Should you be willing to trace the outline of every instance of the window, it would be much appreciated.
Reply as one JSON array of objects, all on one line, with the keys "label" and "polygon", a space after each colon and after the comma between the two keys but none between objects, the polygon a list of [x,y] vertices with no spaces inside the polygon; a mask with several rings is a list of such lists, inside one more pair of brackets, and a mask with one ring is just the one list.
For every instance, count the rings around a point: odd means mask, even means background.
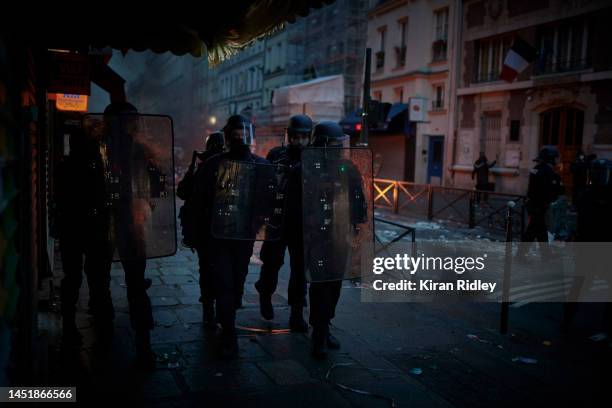
[{"label": "window", "polygon": [[584,121],[584,112],[579,110],[568,108],[557,108],[545,112],[541,114],[540,123],[540,137],[541,145],[555,145],[560,147],[560,149],[568,147],[580,147],[582,144]]},{"label": "window", "polygon": [[474,82],[489,82],[499,80],[504,58],[510,48],[512,40],[512,36],[505,36],[491,39],[483,39],[476,42],[475,52],[476,60],[476,66]]},{"label": "window", "polygon": [[510,123],[510,127],[509,142],[519,142],[520,140],[520,120],[511,120]]},{"label": "window", "polygon": [[441,85],[435,85],[434,88],[434,97],[432,101],[432,110],[440,110],[444,109],[444,85],[439,84]]},{"label": "window", "polygon": [[432,45],[432,61],[441,61],[446,60],[448,36],[448,8],[438,10],[434,11],[434,41]]},{"label": "window", "polygon": [[569,20],[551,25],[542,27],[538,30],[536,43],[538,50],[539,57],[536,63],[536,74],[546,74],[585,69],[588,65],[587,61],[588,57],[587,50],[588,26],[585,20],[579,19],[577,20]]},{"label": "window", "polygon": [[395,102],[402,103],[404,98],[403,87],[399,87],[394,89],[395,101]]},{"label": "window", "polygon": [[481,144],[481,151],[484,151],[486,156],[489,160],[493,160],[497,158],[500,150],[501,134],[501,112],[485,112],[482,118],[481,125],[483,126]]},{"label": "window", "polygon": [[406,56],[407,30],[408,19],[406,17],[398,21],[399,27],[400,41],[400,45],[395,48],[396,54],[397,67],[405,66]]},{"label": "window", "polygon": [[381,69],[384,67],[385,53],[386,30],[386,26],[384,27],[379,28],[379,41],[380,39],[379,47],[380,47],[378,52],[376,52],[376,69]]}]

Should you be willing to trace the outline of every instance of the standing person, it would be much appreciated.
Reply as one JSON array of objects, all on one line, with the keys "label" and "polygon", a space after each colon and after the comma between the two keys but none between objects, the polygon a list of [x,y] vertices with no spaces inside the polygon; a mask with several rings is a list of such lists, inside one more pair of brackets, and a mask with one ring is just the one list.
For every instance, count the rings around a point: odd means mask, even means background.
[{"label": "standing person", "polygon": [[[559,154],[556,148],[551,146],[544,146],[540,151],[537,158],[533,161],[537,163],[530,172],[527,196],[526,207],[529,218],[528,223],[522,238],[523,244],[520,245],[517,256],[520,258],[524,257],[528,251],[531,243],[536,240],[542,243],[548,243],[548,231],[545,218],[547,209],[564,191],[560,176],[555,170]],[[548,254],[547,248],[542,245],[542,255]]]},{"label": "standing person", "polygon": [[[484,151],[481,151],[479,157],[474,164],[472,174],[472,181],[476,174],[476,184],[475,186],[476,190],[489,191],[493,191],[492,185],[489,182],[489,170],[496,165],[496,160],[490,163],[489,163]],[[477,203],[480,203],[480,193],[476,193],[476,199]],[[485,193],[483,199],[486,204],[489,195]]]},{"label": "standing person", "polygon": [[[230,171],[240,164],[269,164],[266,160],[252,153],[250,149],[253,144],[254,135],[252,123],[242,115],[234,115],[229,118],[223,130],[228,151],[213,157],[206,161],[196,176],[193,195],[193,200],[197,238],[198,243],[208,243],[211,256],[211,262],[216,308],[216,318],[222,329],[219,352],[222,357],[228,358],[236,356],[238,352],[237,336],[235,326],[236,309],[240,303],[249,263],[253,250],[255,235],[249,236],[244,239],[223,239],[214,237],[211,233],[215,215],[215,193],[218,186],[229,189],[227,196],[229,200],[237,200],[233,209],[241,208],[241,187],[231,176],[226,180]],[[242,226],[245,220],[239,219],[234,226]]]},{"label": "standing person", "polygon": [[147,254],[145,234],[145,224],[151,220],[151,200],[150,169],[156,167],[156,155],[141,139],[139,124],[139,116],[136,108],[129,103],[111,103],[104,112],[108,144],[106,151],[111,168],[107,170],[116,176],[117,198],[113,200],[111,212],[113,231],[120,261],[124,270],[131,325],[135,333],[136,359],[137,365],[149,369],[155,366],[156,355],[151,351],[150,332],[154,326],[151,303],[147,292],[150,282],[145,279],[145,274]]},{"label": "standing person", "polygon": [[98,337],[98,343],[107,347],[112,339],[114,313],[110,291],[110,272],[112,257],[112,250],[109,235],[109,212],[106,206],[106,194],[103,165],[98,142],[81,131],[75,131],[69,136],[70,153],[57,167],[55,197],[57,223],[62,264],[65,275],[61,283],[61,304],[63,336],[63,342],[66,347],[79,346],[81,337],[76,327],[75,318],[76,305],[82,281],[83,269],[88,279],[90,299],[89,303]]},{"label": "standing person", "polygon": [[[330,333],[330,322],[334,318],[336,307],[340,297],[341,288],[351,261],[354,239],[359,234],[360,224],[367,222],[367,205],[363,189],[361,175],[353,162],[344,157],[347,149],[341,149],[348,140],[337,123],[329,121],[323,121],[315,126],[312,135],[312,148],[308,153],[315,155],[317,163],[308,163],[312,168],[303,168],[303,176],[304,200],[311,200],[315,205],[303,213],[305,267],[310,280],[309,296],[310,304],[310,323],[312,327],[312,355],[316,358],[326,358],[327,348],[338,349],[341,343]],[[313,176],[310,180],[306,180],[308,170],[308,177]],[[302,165],[306,166],[303,155]]]},{"label": "standing person", "polygon": [[[605,243],[612,242],[612,213],[610,209],[612,205],[612,161],[604,159],[595,159],[589,162],[589,177],[590,182],[578,196],[575,204],[577,212],[577,222],[576,241],[590,243],[586,245],[576,244],[576,276],[569,292],[570,302],[564,304],[564,318],[561,329],[566,332],[576,313],[581,294],[588,293],[594,288],[597,279],[606,281],[608,288],[606,296],[608,301],[612,290],[612,273],[607,265],[600,261],[610,254],[602,253],[608,249]],[[606,302],[604,308],[603,330],[608,335],[612,335],[612,303]],[[599,292],[599,296],[604,296],[603,292]],[[587,298],[593,293],[586,294]]]},{"label": "standing person", "polygon": [[301,151],[309,142],[312,125],[312,120],[307,115],[295,115],[290,118],[286,133],[288,145],[276,147],[269,152],[266,159],[275,164],[282,164],[286,170],[284,175],[283,192],[286,197],[286,208],[283,233],[279,241],[265,241],[262,246],[260,256],[263,263],[261,268],[259,280],[254,284],[259,293],[260,309],[263,318],[270,320],[274,318],[274,312],[271,298],[277,287],[279,271],[284,262],[285,250],[289,248],[290,260],[290,277],[288,289],[288,302],[291,308],[289,324],[291,331],[303,333],[308,332],[308,325],[303,317],[303,309],[306,304],[306,283],[304,271],[302,215],[301,164]]},{"label": "standing person", "polygon": [[184,238],[183,242],[187,246],[195,249],[198,255],[200,295],[200,301],[202,304],[203,322],[206,328],[213,329],[216,327],[213,286],[209,255],[210,248],[208,248],[207,242],[200,242],[198,245],[193,239],[194,232],[189,229],[195,225],[190,222],[190,215],[186,213],[191,209],[191,200],[197,173],[208,159],[223,152],[224,146],[224,137],[222,132],[213,132],[206,139],[206,150],[202,152],[194,151],[191,163],[185,176],[179,183],[177,189],[177,196],[186,202],[180,209],[179,216],[181,223]]}]

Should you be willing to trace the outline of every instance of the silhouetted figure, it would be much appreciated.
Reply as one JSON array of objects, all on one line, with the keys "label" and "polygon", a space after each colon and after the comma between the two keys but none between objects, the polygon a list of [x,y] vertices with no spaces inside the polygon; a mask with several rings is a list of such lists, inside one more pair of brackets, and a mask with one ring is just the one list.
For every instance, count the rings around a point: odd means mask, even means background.
[{"label": "silhouetted figure", "polygon": [[[556,173],[554,168],[557,162],[559,155],[557,149],[549,146],[545,146],[540,151],[538,156],[535,160],[537,163],[530,172],[527,196],[526,208],[529,217],[527,226],[522,238],[523,244],[519,246],[518,256],[521,257],[525,256],[530,247],[530,243],[536,240],[542,243],[548,242],[548,232],[545,219],[546,212],[551,203],[555,201],[564,190],[562,185],[560,176]],[[548,247],[542,246],[543,254],[547,254]]]},{"label": "silhouetted figure", "polygon": [[[216,186],[222,179],[226,170],[225,163],[232,162],[259,164],[269,164],[266,160],[251,153],[250,148],[253,143],[253,127],[248,119],[240,115],[230,116],[223,130],[228,151],[215,156],[206,161],[196,176],[193,194],[194,233],[196,242],[210,248],[210,263],[212,270],[217,322],[221,325],[222,331],[219,351],[221,356],[228,358],[237,355],[238,348],[235,324],[236,310],[240,305],[249,263],[253,250],[255,234],[244,239],[224,239],[216,238],[211,234],[215,201]],[[236,200],[240,200],[240,189],[242,185],[226,186],[237,193]],[[235,220],[238,224],[249,220]]]},{"label": "silhouetted figure", "polygon": [[[608,298],[612,286],[611,273],[607,264],[602,263],[602,258],[608,254],[601,254],[608,248],[596,243],[603,243],[612,242],[612,185],[612,162],[605,159],[596,159],[589,162],[588,178],[590,182],[585,187],[583,192],[578,196],[575,204],[577,212],[577,222],[576,241],[590,243],[583,246],[578,246],[576,262],[577,274],[579,278],[575,278],[569,295],[572,302],[564,304],[564,320],[562,328],[567,329],[575,315],[581,292],[592,288],[596,279],[604,279],[608,287]],[[603,329],[608,335],[612,334],[612,303],[608,302],[605,306],[604,313]]]},{"label": "silhouetted figure", "polygon": [[288,290],[288,302],[291,307],[289,326],[293,332],[308,332],[308,325],[303,317],[303,309],[306,304],[306,293],[307,289],[304,270],[302,214],[301,157],[302,150],[309,142],[312,129],[312,121],[307,115],[295,115],[290,118],[286,134],[288,145],[276,147],[269,152],[266,159],[273,164],[282,164],[285,169],[282,186],[282,191],[286,198],[286,208],[283,232],[280,240],[274,241],[264,241],[259,255],[263,263],[261,268],[260,277],[255,286],[260,296],[260,310],[263,317],[268,320],[273,319],[272,295],[276,291],[279,271],[284,262],[285,252],[288,247],[290,256],[290,276]]},{"label": "silhouetted figure", "polygon": [[222,132],[214,132],[209,135],[206,140],[206,150],[202,152],[194,151],[190,165],[187,172],[184,177],[179,183],[177,189],[177,196],[185,201],[185,205],[181,207],[179,216],[183,232],[183,242],[185,246],[196,249],[198,255],[199,271],[200,299],[203,309],[203,322],[206,328],[212,329],[216,327],[213,282],[210,261],[210,249],[205,241],[199,243],[193,242],[193,231],[189,230],[195,226],[191,221],[187,213],[190,208],[193,191],[197,173],[208,159],[223,152],[224,148],[224,137]]},{"label": "silhouetted figure", "polygon": [[89,302],[90,312],[93,316],[99,342],[105,344],[112,338],[114,313],[110,291],[110,272],[112,257],[112,249],[109,236],[110,218],[106,202],[106,192],[104,176],[104,168],[99,148],[99,142],[89,137],[79,130],[70,135],[70,153],[57,167],[55,179],[56,218],[64,277],[61,283],[61,309],[63,321],[63,342],[65,346],[79,346],[80,336],[76,328],[75,317],[76,306],[82,281],[83,269],[87,277],[90,297]]},{"label": "silhouetted figure", "polygon": [[586,156],[582,150],[579,150],[576,155],[575,161],[570,166],[570,170],[572,177],[573,190],[572,195],[572,202],[575,206],[580,196],[587,188],[589,167],[592,161],[596,159],[596,155],[592,154]]},{"label": "silhouetted figure", "polygon": [[[479,157],[474,164],[472,174],[472,181],[476,175],[476,184],[475,186],[476,190],[487,191],[493,191],[494,184],[489,182],[489,170],[496,165],[496,161],[489,162],[484,152],[480,152]],[[476,199],[477,203],[480,203],[481,197],[480,198],[481,193],[476,193]],[[483,201],[486,202],[488,201],[488,194],[484,193]]]},{"label": "silhouetted figure", "polygon": [[342,286],[351,257],[353,238],[359,232],[359,225],[367,221],[367,207],[360,173],[351,161],[342,156],[347,149],[340,149],[348,139],[342,132],[341,128],[336,122],[324,121],[315,126],[312,137],[312,147],[321,148],[321,171],[315,186],[305,186],[304,194],[309,194],[309,199],[317,200],[315,214],[304,214],[305,266],[310,276],[309,298],[310,302],[310,323],[312,327],[312,355],[316,358],[326,358],[327,348],[338,349],[341,343],[330,333],[330,322],[334,317]]},{"label": "silhouetted figure", "polygon": [[105,109],[104,114],[107,136],[107,152],[112,174],[116,179],[117,198],[113,200],[111,213],[113,230],[120,261],[124,270],[131,325],[135,333],[136,363],[143,368],[154,368],[156,355],[151,351],[150,332],[154,327],[154,323],[151,304],[147,291],[150,286],[150,281],[145,279],[145,274],[147,254],[146,249],[145,225],[150,219],[152,210],[150,202],[151,196],[150,169],[156,165],[156,156],[140,138],[139,119],[136,108],[128,103],[113,103]]}]

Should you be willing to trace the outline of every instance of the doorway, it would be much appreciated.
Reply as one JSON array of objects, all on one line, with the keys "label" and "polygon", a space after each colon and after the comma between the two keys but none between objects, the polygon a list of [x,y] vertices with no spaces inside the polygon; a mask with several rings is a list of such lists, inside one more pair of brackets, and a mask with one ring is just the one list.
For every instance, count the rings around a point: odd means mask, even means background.
[{"label": "doorway", "polygon": [[427,176],[427,183],[442,184],[443,157],[444,143],[444,136],[430,136],[429,138]]}]

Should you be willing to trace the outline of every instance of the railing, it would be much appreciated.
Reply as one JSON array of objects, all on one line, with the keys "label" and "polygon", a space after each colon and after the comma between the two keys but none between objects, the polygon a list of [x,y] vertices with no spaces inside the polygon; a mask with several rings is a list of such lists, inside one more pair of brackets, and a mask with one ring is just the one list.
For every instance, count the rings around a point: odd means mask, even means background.
[{"label": "railing", "polygon": [[472,189],[438,186],[386,179],[374,179],[374,205],[378,208],[386,208],[397,214],[402,213],[431,220],[435,219],[449,221],[468,225],[470,229],[479,226],[498,232],[506,231],[507,209],[507,201],[514,201],[516,205],[513,209],[513,233],[519,237],[525,228],[525,212],[524,208],[525,196],[516,194],[498,193]]}]

